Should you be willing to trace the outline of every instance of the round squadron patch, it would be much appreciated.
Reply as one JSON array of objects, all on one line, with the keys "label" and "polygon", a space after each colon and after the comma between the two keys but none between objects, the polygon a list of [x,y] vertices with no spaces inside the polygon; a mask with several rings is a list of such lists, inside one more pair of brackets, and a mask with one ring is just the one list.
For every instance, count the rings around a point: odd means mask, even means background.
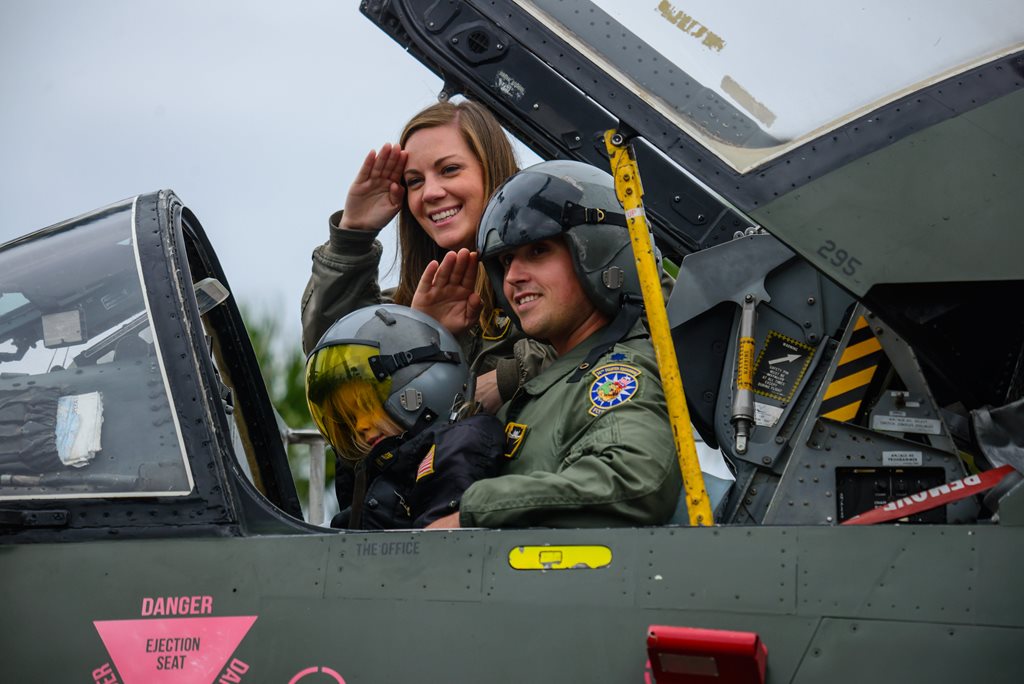
[{"label": "round squadron patch", "polygon": [[636,393],[638,389],[638,377],[642,372],[635,367],[623,364],[611,364],[596,368],[591,372],[596,378],[591,384],[589,390],[589,397],[592,405],[588,412],[594,416],[598,416],[602,413],[631,399]]}]

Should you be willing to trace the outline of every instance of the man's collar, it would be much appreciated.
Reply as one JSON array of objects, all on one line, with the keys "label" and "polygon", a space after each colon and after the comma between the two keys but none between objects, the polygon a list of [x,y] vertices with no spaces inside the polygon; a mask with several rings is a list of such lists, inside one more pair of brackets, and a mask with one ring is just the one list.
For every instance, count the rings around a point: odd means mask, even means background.
[{"label": "man's collar", "polygon": [[[547,368],[537,376],[527,382],[522,388],[529,394],[535,396],[542,394],[555,384],[568,376],[583,362],[591,348],[593,342],[605,328],[601,328],[565,354],[559,357]],[[650,337],[641,321],[637,321],[622,341],[642,337]]]}]

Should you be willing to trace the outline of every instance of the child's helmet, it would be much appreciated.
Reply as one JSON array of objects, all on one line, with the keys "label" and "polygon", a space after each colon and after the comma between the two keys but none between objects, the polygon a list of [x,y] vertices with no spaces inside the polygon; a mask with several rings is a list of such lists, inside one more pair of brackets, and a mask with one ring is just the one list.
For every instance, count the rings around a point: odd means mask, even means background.
[{"label": "child's helmet", "polygon": [[336,400],[345,387],[357,384],[371,388],[390,419],[402,429],[415,431],[438,420],[445,421],[465,398],[470,377],[469,369],[453,336],[433,318],[407,307],[391,304],[379,304],[360,309],[341,318],[330,327],[307,357],[305,374],[307,399],[312,416],[319,430],[337,451],[339,406]]}]

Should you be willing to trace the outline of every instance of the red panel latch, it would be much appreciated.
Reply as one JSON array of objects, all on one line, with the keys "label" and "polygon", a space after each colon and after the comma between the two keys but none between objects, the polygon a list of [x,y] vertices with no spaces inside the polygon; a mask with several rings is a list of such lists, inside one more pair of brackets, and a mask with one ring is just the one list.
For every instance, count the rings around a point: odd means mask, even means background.
[{"label": "red panel latch", "polygon": [[651,667],[657,684],[764,684],[768,649],[756,633],[748,632],[656,625],[651,625],[648,630],[647,646]]}]

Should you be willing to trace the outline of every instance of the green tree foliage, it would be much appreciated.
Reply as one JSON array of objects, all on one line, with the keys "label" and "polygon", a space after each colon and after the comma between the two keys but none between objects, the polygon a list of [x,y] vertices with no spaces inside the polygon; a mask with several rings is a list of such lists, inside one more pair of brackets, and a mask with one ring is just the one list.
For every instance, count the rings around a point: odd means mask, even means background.
[{"label": "green tree foliage", "polygon": [[241,306],[241,312],[272,402],[288,426],[293,428],[314,427],[306,403],[303,377],[305,358],[297,339],[290,345],[281,339],[281,321],[274,315],[265,311],[257,313],[248,306]]}]

